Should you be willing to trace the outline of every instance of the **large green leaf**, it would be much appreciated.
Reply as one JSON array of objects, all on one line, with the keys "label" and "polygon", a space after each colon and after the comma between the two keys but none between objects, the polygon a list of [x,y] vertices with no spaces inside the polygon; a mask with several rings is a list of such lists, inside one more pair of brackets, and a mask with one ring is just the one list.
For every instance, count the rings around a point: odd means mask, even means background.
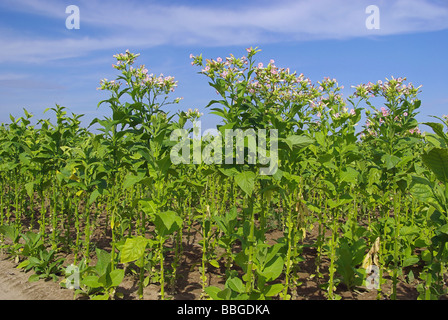
[{"label": "large green leaf", "polygon": [[279,283],[271,285],[269,285],[264,287],[263,294],[267,297],[271,297],[276,295],[282,291],[284,287],[283,284]]},{"label": "large green leaf", "polygon": [[412,177],[413,181],[410,190],[412,196],[413,196],[417,199],[422,202],[425,202],[430,198],[434,197],[431,183],[426,178],[415,176]]},{"label": "large green leaf", "polygon": [[235,181],[240,188],[250,197],[254,189],[256,176],[254,172],[250,171],[244,171],[234,176],[235,180]]},{"label": "large green leaf", "polygon": [[18,228],[14,227],[16,226],[3,225],[1,226],[0,227],[0,233],[2,234],[10,240],[16,243],[19,237],[19,233]]},{"label": "large green leaf", "polygon": [[164,236],[171,234],[177,230],[182,227],[182,222],[183,222],[182,218],[178,216],[176,212],[172,211],[166,211],[164,212],[160,212],[155,214],[155,219],[154,223],[157,231],[159,235]]},{"label": "large green leaf", "polygon": [[121,250],[121,263],[128,263],[139,259],[144,255],[145,251],[145,249],[148,243],[148,239],[144,237],[140,236],[136,237],[127,239]]},{"label": "large green leaf", "polygon": [[314,143],[315,140],[307,136],[303,135],[299,136],[300,135],[291,135],[284,139],[284,140],[288,145],[291,148],[289,149],[293,149],[293,147],[302,148],[303,148],[313,143]]},{"label": "large green leaf", "polygon": [[344,205],[353,201],[353,197],[347,194],[345,194],[341,196],[337,200],[329,199],[327,201],[330,208],[335,208]]},{"label": "large green leaf", "polygon": [[448,149],[442,148],[434,148],[429,151],[424,153],[422,156],[423,161],[428,168],[433,172],[440,181],[444,182],[448,182]]},{"label": "large green leaf", "polygon": [[278,278],[281,274],[283,270],[284,265],[284,261],[282,257],[278,255],[275,259],[271,259],[262,270],[258,270],[258,273],[266,279],[266,282],[272,281]]},{"label": "large green leaf", "polygon": [[393,155],[387,154],[385,154],[382,158],[383,161],[386,166],[387,169],[389,170],[395,167],[401,160],[399,157]]},{"label": "large green leaf", "polygon": [[108,252],[104,250],[97,248],[96,247],[97,262],[95,266],[96,271],[99,275],[103,275],[107,273],[107,270],[111,262],[111,254]]},{"label": "large green leaf", "polygon": [[122,281],[124,277],[124,269],[113,269],[115,270],[111,271],[109,277],[110,275],[111,285],[113,287],[117,287]]},{"label": "large green leaf", "polygon": [[353,168],[349,167],[345,168],[347,169],[341,171],[340,176],[340,180],[341,182],[356,183],[359,175],[359,172]]},{"label": "large green leaf", "polygon": [[145,177],[144,173],[140,173],[136,176],[131,174],[126,176],[123,183],[123,189],[127,189],[132,187],[137,183],[138,183],[144,179]]},{"label": "large green leaf", "polygon": [[436,134],[440,137],[448,144],[448,136],[445,134],[444,129],[444,125],[441,123],[430,122],[426,122],[422,124],[424,124],[430,126]]},{"label": "large green leaf", "polygon": [[410,266],[411,266],[418,263],[420,259],[418,256],[414,255],[407,257],[403,260],[403,264],[402,267],[404,268]]},{"label": "large green leaf", "polygon": [[99,279],[99,277],[92,275],[88,275],[83,278],[81,282],[82,282],[82,284],[87,286],[91,288],[97,288],[102,287],[102,284],[98,281]]},{"label": "large green leaf", "polygon": [[218,296],[218,295],[222,290],[219,288],[215,286],[209,286],[204,289],[206,293],[210,296],[211,299],[216,300],[221,300],[224,299]]},{"label": "large green leaf", "polygon": [[439,230],[436,230],[440,232],[448,235],[448,224],[446,224],[444,225],[437,229]]},{"label": "large green leaf", "polygon": [[235,277],[228,279],[226,282],[226,284],[229,288],[238,293],[244,293],[245,291],[245,286],[241,279],[237,277]]}]

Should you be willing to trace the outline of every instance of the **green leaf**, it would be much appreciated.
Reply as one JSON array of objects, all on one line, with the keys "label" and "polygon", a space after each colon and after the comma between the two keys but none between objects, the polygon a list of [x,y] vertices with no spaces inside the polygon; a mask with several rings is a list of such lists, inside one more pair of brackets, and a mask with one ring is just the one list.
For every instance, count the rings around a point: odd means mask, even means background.
[{"label": "green leaf", "polygon": [[216,300],[223,300],[218,295],[222,290],[219,288],[215,286],[209,286],[204,289],[206,293],[210,296],[211,299]]},{"label": "green leaf", "polygon": [[99,190],[97,189],[95,189],[91,194],[88,201],[88,205],[90,205],[94,203],[97,198],[100,194]]},{"label": "green leaf", "polygon": [[385,154],[382,158],[382,160],[386,166],[387,169],[389,170],[395,167],[401,160],[399,157],[393,155]]},{"label": "green leaf", "polygon": [[217,300],[229,300],[231,299],[232,291],[230,288],[225,288],[225,289],[217,293]]},{"label": "green leaf", "polygon": [[436,230],[440,232],[448,235],[448,224],[446,224]]},{"label": "green leaf", "polygon": [[255,180],[256,176],[254,172],[250,171],[243,171],[235,176],[235,181],[239,187],[243,190],[246,195],[251,196],[253,192],[255,184]]},{"label": "green leaf", "polygon": [[340,176],[340,182],[356,183],[359,175],[359,172],[356,170],[350,167],[345,168],[347,169],[341,171]]},{"label": "green leaf", "polygon": [[114,269],[114,270],[110,272],[111,286],[113,287],[117,287],[122,281],[124,277],[124,269]]},{"label": "green leaf", "polygon": [[427,152],[423,153],[422,158],[424,163],[436,176],[440,181],[444,182],[448,182],[448,149],[442,148],[434,148]]},{"label": "green leaf", "polygon": [[277,284],[269,285],[264,288],[263,292],[266,297],[271,297],[276,295],[282,291],[284,287],[283,284],[279,283]]},{"label": "green leaf", "polygon": [[172,211],[165,211],[167,212],[163,212],[157,213],[155,215],[155,219],[154,223],[157,231],[161,236],[166,236],[181,228],[183,222],[182,218],[177,215],[176,212]]},{"label": "green leaf", "polygon": [[239,171],[234,167],[230,168],[219,168],[218,170],[224,174],[226,176],[231,177],[235,176],[239,174]]},{"label": "green leaf", "polygon": [[404,236],[419,235],[421,231],[421,230],[419,227],[415,226],[404,226],[400,228],[400,235]]},{"label": "green leaf", "polygon": [[402,267],[404,268],[410,266],[411,266],[418,263],[420,259],[419,258],[419,257],[414,255],[410,257],[404,259]]},{"label": "green leaf", "polygon": [[423,124],[431,127],[436,134],[440,137],[448,144],[448,138],[444,131],[444,126],[442,123],[428,122],[423,123]]},{"label": "green leaf", "polygon": [[342,205],[349,203],[354,200],[353,199],[350,195],[343,195],[337,200],[328,199],[328,203],[330,207],[331,208],[335,208]]},{"label": "green leaf", "polygon": [[413,184],[411,187],[410,191],[412,196],[416,198],[418,200],[424,203],[428,201],[429,199],[433,199],[433,193],[432,188],[430,184],[430,182],[423,178],[416,180],[417,177],[413,177]]},{"label": "green leaf", "polygon": [[121,257],[120,259],[121,263],[128,263],[137,260],[143,256],[145,252],[146,245],[150,242],[146,238],[142,236],[137,237],[125,239],[127,240],[121,250]]},{"label": "green leaf", "polygon": [[25,260],[19,264],[16,268],[18,269],[22,269],[26,267],[30,264],[30,261],[29,260]]},{"label": "green leaf", "polygon": [[39,280],[40,280],[40,275],[38,274],[33,274],[28,278],[28,282],[35,282]]},{"label": "green leaf", "polygon": [[373,185],[375,183],[379,183],[377,182],[381,181],[381,171],[377,168],[374,167],[370,168],[368,175],[368,181],[369,185]]},{"label": "green leaf", "polygon": [[272,281],[278,278],[281,274],[283,270],[284,265],[284,261],[282,257],[281,256],[277,256],[277,258],[273,259],[270,260],[261,272],[258,272],[264,277],[265,277],[267,282]]},{"label": "green leaf", "polygon": [[139,200],[139,202],[141,206],[142,209],[146,214],[151,215],[156,213],[158,207],[156,203],[153,200],[149,199],[141,199],[143,200]]},{"label": "green leaf", "polygon": [[213,259],[214,260],[210,260],[209,262],[212,266],[216,268],[220,268],[219,262],[218,261]]},{"label": "green leaf", "polygon": [[245,292],[245,288],[244,284],[240,278],[236,277],[232,278],[231,278],[226,281],[226,285],[232,290],[238,293],[243,293]]},{"label": "green leaf", "polygon": [[315,133],[315,136],[318,143],[321,147],[325,148],[327,146],[326,137],[322,132],[319,131]]},{"label": "green leaf", "polygon": [[145,176],[144,174],[140,174],[136,176],[134,175],[127,175],[123,183],[123,189],[127,189],[132,187],[137,183],[141,181],[145,178]]},{"label": "green leaf", "polygon": [[95,268],[99,275],[102,275],[106,273],[108,267],[111,262],[111,254],[104,250],[97,248],[96,247],[97,262],[95,266]]},{"label": "green leaf", "polygon": [[17,228],[13,226],[6,225],[2,225],[1,227],[0,225],[0,233],[2,234],[10,240],[14,242],[14,243],[17,242],[19,236],[19,232]]},{"label": "green leaf", "polygon": [[96,294],[98,295],[94,295],[90,296],[90,300],[109,300],[109,295],[107,294]]},{"label": "green leaf", "polygon": [[314,143],[315,140],[307,136],[303,135],[299,136],[300,135],[290,135],[284,140],[292,150],[294,148],[292,147],[302,148],[306,147],[311,144]]},{"label": "green leaf", "polygon": [[34,190],[34,183],[33,181],[25,184],[25,188],[29,197],[32,198],[33,198]]},{"label": "green leaf", "polygon": [[92,275],[91,275],[83,278],[82,281],[81,281],[83,285],[85,285],[90,288],[98,288],[102,287],[102,284],[98,282],[99,277]]}]

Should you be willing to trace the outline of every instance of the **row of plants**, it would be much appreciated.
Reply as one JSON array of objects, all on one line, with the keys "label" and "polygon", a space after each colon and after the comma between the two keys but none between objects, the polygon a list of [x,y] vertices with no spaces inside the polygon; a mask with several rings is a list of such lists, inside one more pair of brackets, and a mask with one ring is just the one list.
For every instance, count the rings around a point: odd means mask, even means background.
[{"label": "row of plants", "polygon": [[[349,290],[377,290],[377,299],[396,299],[399,282],[416,284],[420,299],[438,299],[448,294],[444,276],[447,262],[448,213],[448,120],[446,115],[424,125],[433,132],[421,134],[416,117],[422,101],[417,98],[420,89],[400,78],[355,86],[352,95],[344,99],[337,80],[326,78],[314,84],[303,75],[275,65],[274,59],[266,65],[255,60],[258,48],[248,48],[245,56],[210,59],[191,55],[192,62],[208,80],[218,97],[206,106],[223,120],[215,130],[222,135],[201,137],[198,127],[201,115],[197,110],[169,112],[170,105],[179,103],[181,99],[171,97],[178,84],[173,77],[150,74],[145,65],[134,67],[138,55],[128,51],[114,56],[119,74],[116,80],[102,79],[99,89],[110,92],[110,97],[97,105],[109,107],[112,116],[93,120],[88,128],[81,127],[82,115],[68,114],[64,107],[49,108],[56,120],[42,119],[31,125],[32,115],[24,109],[24,116],[0,126],[0,218],[1,250],[17,261],[19,268],[35,271],[29,281],[62,276],[75,290],[75,296],[84,295],[93,299],[112,299],[121,296],[116,290],[126,275],[137,278],[139,298],[143,298],[144,288],[153,282],[159,286],[161,299],[168,299],[167,288],[176,289],[179,267],[185,259],[185,246],[194,244],[200,248],[202,258],[198,262],[203,299],[295,299],[301,296],[301,280],[299,273],[305,260],[304,249],[314,249],[315,275],[321,282],[320,288],[328,299],[340,299],[337,289],[343,287]],[[229,130],[247,134],[243,144],[229,147],[217,143]],[[223,268],[223,286],[209,285],[209,268]],[[253,154],[258,141],[266,146],[265,154]],[[258,132],[268,132],[263,141],[251,138]],[[192,156],[173,159],[183,151]],[[106,240],[103,246],[93,239]]]}]

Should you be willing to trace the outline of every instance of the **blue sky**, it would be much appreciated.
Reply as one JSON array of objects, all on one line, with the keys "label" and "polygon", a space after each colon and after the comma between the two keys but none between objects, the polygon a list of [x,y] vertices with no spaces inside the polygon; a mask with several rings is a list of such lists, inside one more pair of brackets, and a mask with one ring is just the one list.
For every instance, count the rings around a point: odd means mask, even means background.
[{"label": "blue sky", "polygon": [[[180,104],[168,107],[173,112],[196,107],[206,114],[202,121],[202,129],[214,127],[220,120],[203,108],[209,100],[216,97],[214,89],[208,86],[206,77],[197,74],[198,69],[190,65],[189,53],[200,54],[207,58],[225,57],[232,53],[237,57],[244,56],[246,47],[257,46],[262,50],[256,59],[266,64],[272,58],[278,67],[286,67],[303,74],[315,83],[326,77],[336,78],[347,96],[353,92],[352,85],[393,77],[405,77],[416,86],[423,85],[420,96],[422,104],[418,121],[427,121],[430,115],[448,115],[448,0],[347,0],[213,1],[153,1],[133,0],[129,1],[65,0],[0,0],[0,122],[9,122],[9,113],[16,117],[23,115],[24,107],[38,118],[51,116],[42,113],[47,108],[60,104],[77,114],[84,114],[83,124],[88,125],[93,118],[108,115],[108,108],[104,106],[97,109],[98,102],[106,97],[104,92],[96,90],[102,78],[114,79],[117,73],[112,67],[114,54],[128,50],[141,54],[137,64],[145,64],[151,73],[174,76],[179,83],[173,97],[184,97]],[[68,15],[65,8],[70,5],[77,5],[80,10],[80,29],[67,30],[65,23]],[[369,15],[365,12],[368,5],[376,5],[380,11],[380,29],[367,30],[365,22]]]}]

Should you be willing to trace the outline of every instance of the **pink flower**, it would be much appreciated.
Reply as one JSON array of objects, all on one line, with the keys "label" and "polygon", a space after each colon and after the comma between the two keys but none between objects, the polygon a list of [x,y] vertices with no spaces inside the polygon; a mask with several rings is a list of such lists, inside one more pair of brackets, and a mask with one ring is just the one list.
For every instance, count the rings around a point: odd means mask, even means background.
[{"label": "pink flower", "polygon": [[189,58],[190,56],[190,59],[194,58],[194,55],[192,54],[190,54]]},{"label": "pink flower", "polygon": [[270,64],[274,64],[275,62],[272,58],[270,61]]},{"label": "pink flower", "polygon": [[407,117],[408,115],[408,113],[406,112],[404,112],[403,116]]},{"label": "pink flower", "polygon": [[260,62],[258,65],[259,70],[260,69],[263,68],[263,63]]},{"label": "pink flower", "polygon": [[354,109],[351,109],[350,112],[350,114],[354,116],[355,114],[356,116],[356,113]]},{"label": "pink flower", "polygon": [[317,117],[321,118],[321,113],[319,111],[317,114]]},{"label": "pink flower", "polygon": [[217,60],[218,63],[221,63],[222,62],[222,58],[220,57],[218,57]]}]

